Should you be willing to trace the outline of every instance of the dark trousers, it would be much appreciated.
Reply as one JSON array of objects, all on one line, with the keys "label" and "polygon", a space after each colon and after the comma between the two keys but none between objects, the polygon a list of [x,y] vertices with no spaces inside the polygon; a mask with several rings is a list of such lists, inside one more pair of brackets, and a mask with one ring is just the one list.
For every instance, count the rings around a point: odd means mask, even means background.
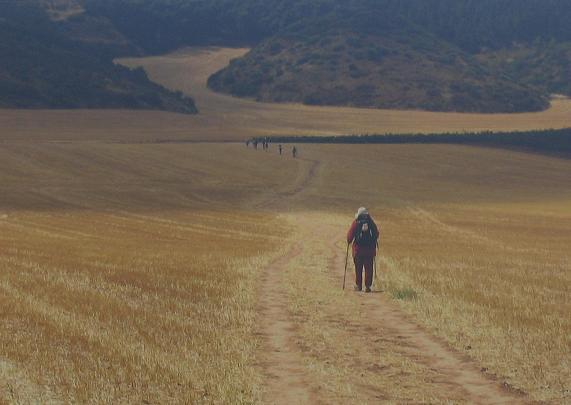
[{"label": "dark trousers", "polygon": [[359,256],[355,256],[354,258],[356,281],[356,285],[360,288],[362,288],[362,273],[364,267],[365,273],[365,286],[370,288],[372,284],[373,272],[373,263],[374,257]]}]

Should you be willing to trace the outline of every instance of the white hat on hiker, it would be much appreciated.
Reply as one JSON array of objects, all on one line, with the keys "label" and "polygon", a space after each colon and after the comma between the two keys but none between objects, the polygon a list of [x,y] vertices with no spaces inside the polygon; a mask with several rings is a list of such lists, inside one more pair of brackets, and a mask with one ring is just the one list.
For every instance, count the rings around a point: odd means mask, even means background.
[{"label": "white hat on hiker", "polygon": [[360,207],[357,211],[355,218],[357,218],[362,215],[369,215],[367,208],[363,207]]}]

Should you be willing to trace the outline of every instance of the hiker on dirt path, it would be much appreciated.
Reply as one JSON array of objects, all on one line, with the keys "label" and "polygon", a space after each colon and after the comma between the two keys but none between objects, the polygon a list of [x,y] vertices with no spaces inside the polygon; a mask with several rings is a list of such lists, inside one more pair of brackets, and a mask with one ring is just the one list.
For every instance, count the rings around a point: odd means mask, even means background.
[{"label": "hiker on dirt path", "polygon": [[279,155],[282,155],[282,146],[280,143],[278,147],[279,153]]},{"label": "hiker on dirt path", "polygon": [[347,234],[347,244],[353,243],[352,252],[355,268],[355,291],[362,291],[362,273],[364,267],[365,273],[365,291],[370,293],[373,279],[373,262],[376,255],[376,247],[379,236],[379,231],[377,226],[369,214],[366,208],[362,207],[357,210],[354,220]]},{"label": "hiker on dirt path", "polygon": [[293,158],[296,158],[297,156],[297,148],[294,146],[292,149],[292,154]]}]

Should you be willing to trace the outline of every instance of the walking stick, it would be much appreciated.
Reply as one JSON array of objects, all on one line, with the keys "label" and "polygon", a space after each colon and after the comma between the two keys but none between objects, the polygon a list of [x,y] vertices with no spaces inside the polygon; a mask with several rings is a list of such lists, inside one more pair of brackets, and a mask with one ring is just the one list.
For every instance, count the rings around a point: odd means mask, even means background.
[{"label": "walking stick", "polygon": [[[377,258],[375,255],[374,260],[374,273],[373,284],[377,277]],[[376,243],[377,251],[378,254],[378,240]]]},{"label": "walking stick", "polygon": [[348,256],[349,246],[350,244],[348,242],[347,246],[346,257],[344,273],[343,286],[343,290],[345,289],[346,277],[347,270]]}]

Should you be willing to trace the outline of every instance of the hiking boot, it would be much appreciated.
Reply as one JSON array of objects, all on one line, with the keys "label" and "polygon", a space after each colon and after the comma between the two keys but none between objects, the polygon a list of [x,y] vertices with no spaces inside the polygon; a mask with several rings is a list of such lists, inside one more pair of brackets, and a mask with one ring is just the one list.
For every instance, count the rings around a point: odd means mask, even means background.
[{"label": "hiking boot", "polygon": [[362,287],[357,285],[354,286],[354,291],[360,291],[358,292],[362,291]]},{"label": "hiking boot", "polygon": [[370,287],[366,287],[365,292],[367,293],[371,293],[372,291]]}]

